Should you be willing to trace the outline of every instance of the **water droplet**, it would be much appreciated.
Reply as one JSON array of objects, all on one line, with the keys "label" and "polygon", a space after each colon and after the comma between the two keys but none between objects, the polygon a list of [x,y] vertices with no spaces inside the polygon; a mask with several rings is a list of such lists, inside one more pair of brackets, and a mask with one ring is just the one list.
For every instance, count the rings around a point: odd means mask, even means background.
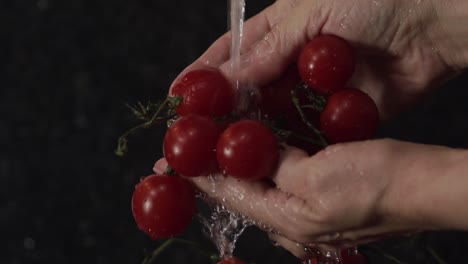
[{"label": "water droplet", "polygon": [[297,2],[299,1],[296,0],[291,0],[291,7],[294,8],[297,6]]}]

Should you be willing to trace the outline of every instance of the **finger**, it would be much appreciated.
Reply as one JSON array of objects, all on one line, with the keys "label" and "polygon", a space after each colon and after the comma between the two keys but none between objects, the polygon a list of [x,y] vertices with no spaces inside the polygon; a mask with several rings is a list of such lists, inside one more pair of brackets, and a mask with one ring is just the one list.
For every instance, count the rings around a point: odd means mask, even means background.
[{"label": "finger", "polygon": [[[296,7],[289,12],[288,19],[284,19],[272,27],[269,33],[252,46],[253,47],[241,57],[241,71],[236,73],[236,77],[243,83],[258,86],[266,84],[279,76],[297,57],[301,47],[305,44],[307,40],[317,35],[325,22],[327,15],[327,10],[321,1],[316,1],[312,3],[308,1],[298,1]],[[225,71],[229,75],[234,73],[229,73],[230,62],[228,61],[221,66],[221,69]]]},{"label": "finger", "polygon": [[165,173],[166,170],[168,166],[167,160],[164,158],[162,158],[155,162],[155,163],[153,167],[153,171],[157,174],[161,174]]},{"label": "finger", "polygon": [[[360,89],[367,93],[375,102],[379,110],[379,115],[381,120],[387,120],[403,105],[407,103],[405,98],[399,98],[401,99],[392,98],[399,93],[395,92],[403,85],[391,81],[394,76],[388,73],[394,72],[392,69],[382,70],[382,61],[389,58],[380,58],[380,60],[376,60],[368,57],[366,58],[358,58],[355,71],[351,80],[350,81],[349,86],[355,88]],[[379,65],[375,65],[374,60],[381,64]],[[388,105],[388,102],[393,102],[393,105]],[[389,93],[384,91],[392,91]]]},{"label": "finger", "polygon": [[286,234],[292,239],[299,242],[305,242],[310,241],[310,234],[315,234],[318,232],[328,232],[324,226],[315,223],[320,223],[319,218],[313,210],[305,201],[274,187],[267,183],[261,181],[253,182],[241,181],[231,177],[225,177],[222,176],[213,178],[199,177],[189,179],[202,191],[213,198],[221,202],[229,208],[244,215],[253,220],[262,228],[274,232],[281,234]]},{"label": "finger", "polygon": [[[275,25],[285,16],[292,7],[287,1],[277,1],[258,14],[246,21],[244,25],[241,47],[241,54],[245,52],[250,48],[252,44],[257,42],[265,36],[271,29]],[[232,37],[231,32],[227,32],[213,43],[196,61],[184,69],[174,81],[173,84],[175,83],[187,72],[194,69],[204,67],[218,67],[229,60]]]},{"label": "finger", "polygon": [[303,244],[292,241],[282,236],[270,233],[269,234],[269,238],[277,243],[282,247],[298,258],[304,260],[309,259],[314,257],[314,256],[311,251],[307,250],[309,249],[303,245]]},{"label": "finger", "polygon": [[301,260],[306,260],[314,258],[323,258],[327,252],[335,252],[339,250],[339,248],[333,245],[329,244],[321,244],[317,243],[305,245],[301,243],[296,242],[280,235],[269,233],[269,238],[273,241],[277,242],[280,246],[287,250],[298,258],[303,259]]},{"label": "finger", "polygon": [[300,189],[308,185],[304,182],[308,179],[304,172],[309,171],[303,165],[308,156],[306,152],[300,149],[293,147],[289,146],[285,146],[284,150],[281,152],[279,166],[276,172],[272,178],[273,181],[279,189],[292,194],[297,195],[304,192],[309,191]]}]

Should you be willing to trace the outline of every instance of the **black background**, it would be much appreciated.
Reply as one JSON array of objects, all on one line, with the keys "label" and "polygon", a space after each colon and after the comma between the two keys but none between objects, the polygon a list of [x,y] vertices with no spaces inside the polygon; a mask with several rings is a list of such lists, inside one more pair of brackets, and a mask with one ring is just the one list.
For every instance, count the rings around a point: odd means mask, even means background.
[{"label": "black background", "polygon": [[[162,128],[141,133],[132,143],[128,158],[118,159],[113,153],[117,137],[134,122],[124,105],[138,101],[155,100],[164,96],[170,83],[183,68],[194,60],[219,36],[227,29],[227,1],[211,0],[186,1],[176,0],[167,1],[145,0],[132,1],[76,0],[16,0],[0,2],[0,68],[0,242],[0,263],[14,264],[39,263],[140,263],[146,251],[154,249],[161,242],[152,242],[135,227],[130,210],[131,192],[141,176],[150,174],[153,161],[161,156]],[[468,148],[468,114],[468,79],[466,75],[454,80],[412,110],[405,113],[383,127],[379,135],[418,142]],[[237,254],[258,264],[300,263],[287,253],[271,246],[264,234],[255,229],[249,229],[239,243]],[[468,240],[466,233],[429,233],[422,238],[434,247],[448,263],[466,263]],[[176,245],[165,253],[156,263],[209,263],[208,259],[186,246]],[[420,249],[395,248],[403,243],[398,238],[379,245],[410,263],[432,263]],[[195,223],[183,236],[211,250],[212,246],[201,234],[200,227]],[[247,12],[250,16],[267,6],[271,0],[247,1]],[[379,254],[369,253],[375,263],[391,263]]]}]

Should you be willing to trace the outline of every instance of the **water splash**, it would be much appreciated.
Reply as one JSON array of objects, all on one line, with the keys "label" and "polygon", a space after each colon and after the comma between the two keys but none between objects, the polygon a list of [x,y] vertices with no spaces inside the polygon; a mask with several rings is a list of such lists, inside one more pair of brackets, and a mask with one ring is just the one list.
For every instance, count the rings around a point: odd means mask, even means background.
[{"label": "water splash", "polygon": [[253,224],[247,218],[240,214],[231,211],[221,204],[209,200],[205,200],[206,204],[208,205],[207,212],[198,214],[199,218],[204,227],[204,231],[207,237],[210,238],[217,248],[219,252],[220,257],[232,257],[236,243],[238,239],[246,228]]}]

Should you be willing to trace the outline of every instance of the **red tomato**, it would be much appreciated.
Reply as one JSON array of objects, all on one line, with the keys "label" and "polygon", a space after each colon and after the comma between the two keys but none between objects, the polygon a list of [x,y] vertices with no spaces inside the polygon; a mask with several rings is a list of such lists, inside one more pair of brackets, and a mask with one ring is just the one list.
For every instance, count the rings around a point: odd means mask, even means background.
[{"label": "red tomato", "polygon": [[229,258],[225,258],[218,262],[217,264],[246,264],[246,262],[245,262],[233,257]]},{"label": "red tomato", "polygon": [[341,251],[342,264],[367,264],[368,262],[367,258],[363,255],[357,252],[355,253],[357,254],[351,254],[348,252],[349,251],[345,249]]},{"label": "red tomato", "polygon": [[326,106],[320,117],[320,128],[324,133],[326,138],[332,143],[355,141],[369,139],[373,137],[377,129],[379,121],[379,115],[377,107],[373,100],[365,93],[357,89],[345,89],[332,94],[329,98]]},{"label": "red tomato", "polygon": [[356,60],[352,47],[344,40],[338,37],[331,35],[319,35],[306,44],[299,55],[298,64],[298,69],[301,77],[304,82],[318,93],[325,94],[329,94],[340,89],[344,88],[354,72]]},{"label": "red tomato", "polygon": [[253,120],[241,120],[229,126],[221,135],[218,141],[216,151],[217,159],[221,169],[225,174],[242,179],[256,180],[265,178],[270,176],[276,168],[278,161],[278,142],[271,130],[259,121]]},{"label": "red tomato", "polygon": [[185,228],[189,225],[196,209],[194,188],[185,180],[179,177],[163,175],[150,175],[141,180],[136,186],[132,198],[132,210],[134,218],[139,228],[147,234],[153,239],[173,237],[183,232]]},{"label": "red tomato", "polygon": [[194,114],[213,117],[217,117],[227,115],[233,111],[235,103],[235,93],[234,89],[230,83],[218,69],[214,68],[203,68],[201,69],[193,70],[184,75],[179,82],[174,85],[171,90],[171,96],[181,96],[183,99],[181,105],[176,108],[176,112],[181,116],[189,114]]},{"label": "red tomato", "polygon": [[[350,254],[347,249],[343,249],[345,250],[341,250],[341,259],[340,263],[343,264],[367,264],[368,262],[367,257],[359,253],[354,254]],[[303,264],[318,264],[319,262],[316,258],[312,258],[304,261]],[[323,261],[319,263],[323,263],[326,264],[331,263],[331,261],[327,261],[323,262]]]},{"label": "red tomato", "polygon": [[170,167],[183,176],[196,177],[194,176],[206,175],[214,172],[218,169],[215,151],[220,129],[216,123],[210,118],[196,115],[188,115],[180,118],[173,123],[166,133],[163,144],[164,155]]},{"label": "red tomato", "polygon": [[[261,88],[260,93],[260,108],[263,114],[269,117],[276,118],[281,117],[287,119],[293,117],[298,118],[298,113],[292,101],[291,93],[300,82],[300,78],[296,66],[290,66],[281,78],[274,82],[266,86]],[[305,101],[304,98],[300,98]]]}]

